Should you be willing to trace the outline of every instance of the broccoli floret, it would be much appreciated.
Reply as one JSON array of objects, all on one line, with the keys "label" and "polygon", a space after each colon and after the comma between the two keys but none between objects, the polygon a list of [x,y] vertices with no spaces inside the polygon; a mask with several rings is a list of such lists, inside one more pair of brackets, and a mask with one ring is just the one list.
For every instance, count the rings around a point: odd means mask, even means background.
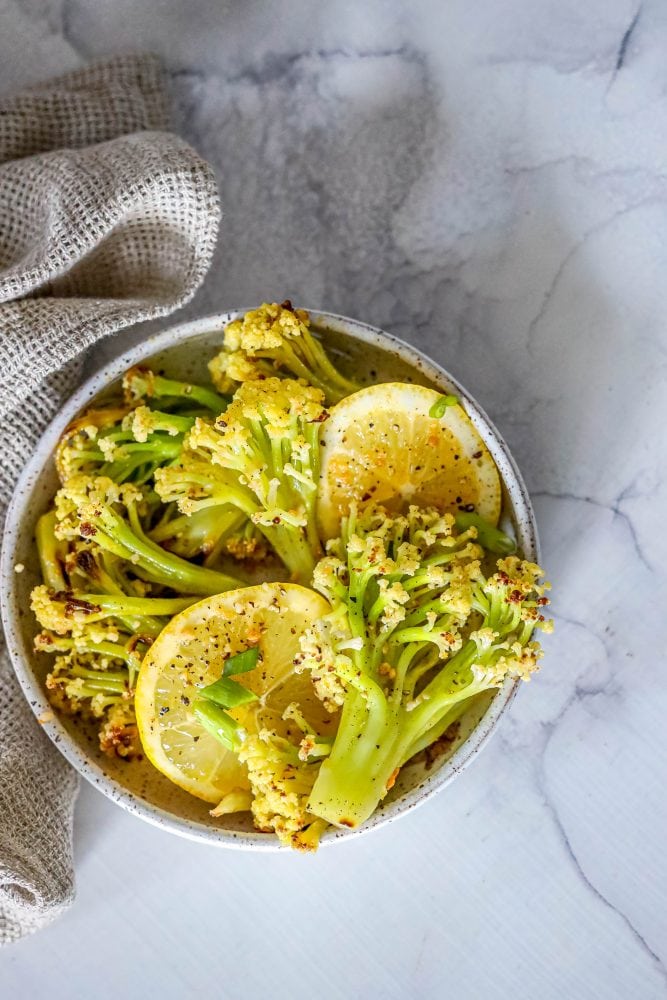
[{"label": "broccoli floret", "polygon": [[47,675],[46,684],[49,699],[54,705],[70,714],[81,714],[96,718],[102,718],[109,708],[131,698],[133,693],[130,684],[129,672],[124,669],[103,669],[98,666],[91,666],[90,659],[85,651],[81,653],[73,652],[56,658],[53,670]]},{"label": "broccoli floret", "polygon": [[98,717],[121,699],[132,700],[136,678],[143,658],[151,644],[172,616],[194,602],[196,598],[135,597],[122,593],[55,592],[41,584],[32,591],[31,607],[43,629],[35,638],[35,651],[59,655],[54,669],[47,683],[52,701],[71,712],[88,712]]},{"label": "broccoli floret", "polygon": [[132,632],[154,638],[165,624],[167,619],[194,603],[194,597],[133,597],[122,594],[99,594],[69,591],[53,591],[45,585],[39,585],[31,592],[31,607],[40,624],[45,628],[60,635],[77,634],[88,625],[111,620],[127,624]]},{"label": "broccoli floret", "polygon": [[239,580],[225,574],[193,564],[163,549],[145,533],[141,523],[140,509],[144,501],[143,493],[131,484],[119,486],[110,479],[101,476],[91,480],[86,475],[70,479],[56,495],[57,522],[55,535],[64,539],[82,539],[94,540],[96,546],[129,562],[137,575],[185,594],[211,595],[239,586]]},{"label": "broccoli floret", "polygon": [[196,597],[149,596],[152,586],[130,575],[123,560],[87,540],[70,539],[68,545],[53,538],[58,522],[52,511],[39,522],[36,537],[42,565],[51,566],[53,545],[62,546],[57,562],[57,573],[51,568],[42,576],[48,582],[33,588],[30,605],[44,631],[36,637],[35,646],[38,651],[72,654],[77,665],[92,670],[108,671],[110,663],[125,666],[129,673],[129,686],[133,687],[143,654],[172,616],[196,601]]},{"label": "broccoli floret", "polygon": [[159,398],[162,407],[166,403],[166,408],[187,404],[202,407],[216,417],[226,409],[228,401],[226,397],[206,387],[192,383],[186,383],[162,376],[149,369],[141,367],[135,367],[127,371],[123,379],[123,389],[127,404],[134,405]]},{"label": "broccoli floret", "polygon": [[331,362],[321,344],[311,333],[309,314],[304,310],[294,309],[287,300],[282,305],[265,303],[260,308],[247,312],[243,318],[232,322],[225,328],[224,349],[208,364],[214,384],[223,392],[232,391],[235,383],[275,376],[280,369],[321,390],[328,405],[359,389],[360,385],[342,375]]},{"label": "broccoli floret", "polygon": [[[48,696],[52,705],[67,713],[102,720],[99,735],[100,748],[107,754],[128,759],[140,757],[142,753],[133,705],[136,668],[119,668],[112,662],[118,659],[115,653],[107,659],[92,655],[86,650],[75,650],[63,656],[58,656],[53,670],[47,675],[46,684]],[[137,658],[144,654],[137,648]]]},{"label": "broccoli floret", "polygon": [[264,832],[274,832],[282,843],[300,850],[316,850],[321,835],[328,823],[308,813],[307,803],[317,774],[317,764],[305,762],[300,758],[298,750],[287,740],[268,730],[261,730],[258,735],[247,735],[238,753],[240,760],[246,764],[253,795],[251,809],[255,825]]},{"label": "broccoli floret", "polygon": [[487,578],[479,565],[482,551],[475,542],[476,528],[455,534],[453,517],[412,507],[406,516],[393,517],[380,508],[358,515],[354,507],[343,525],[341,538],[330,544],[330,554],[315,568],[314,585],[333,604],[330,616],[305,634],[297,666],[311,672],[318,691],[333,708],[342,705],[341,721],[330,753],[321,765],[306,806],[309,812],[337,826],[356,827],[368,818],[394,782],[399,769],[420,750],[437,740],[478,694],[499,687],[508,675],[528,679],[537,666],[542,650],[531,638],[534,628],[549,629],[540,611],[546,600],[539,566],[510,557],[498,561],[496,572]]},{"label": "broccoli floret", "polygon": [[292,380],[270,378],[263,381],[244,383],[237,391],[227,411],[212,425],[198,419],[187,438],[183,461],[179,467],[162,470],[156,477],[156,489],[164,501],[176,500],[185,514],[210,506],[233,505],[257,526],[296,580],[308,584],[316,559],[322,553],[314,516],[319,469],[319,424],[328,417],[320,391]]},{"label": "broccoli floret", "polygon": [[[56,593],[74,594],[85,600],[89,595],[101,595],[118,599],[116,620],[128,633],[137,633],[155,638],[168,620],[153,613],[134,614],[121,612],[129,607],[125,598],[150,598],[154,588],[148,583],[131,575],[132,565],[111,553],[105,551],[93,542],[71,539],[65,559],[67,585],[62,588],[52,588]],[[195,598],[187,598],[191,603]]]},{"label": "broccoli floret", "polygon": [[[127,405],[121,406],[113,402],[105,407],[88,411],[74,421],[65,431],[57,448],[56,463],[62,483],[79,474],[108,476],[119,484],[128,481],[140,484],[150,481],[156,468],[175,462],[179,458],[184,436],[199,415],[217,416],[227,407],[227,399],[209,388],[165,378],[147,369],[133,368],[126,375],[123,382]],[[162,409],[156,409],[152,403],[157,399]],[[190,412],[166,412],[178,408]]]},{"label": "broccoli floret", "polygon": [[56,466],[61,482],[80,472],[100,465],[107,460],[95,445],[99,435],[119,430],[130,407],[111,404],[103,408],[88,410],[69,424],[59,440],[55,453]]},{"label": "broccoli floret", "polygon": [[58,657],[53,671],[47,675],[46,686],[51,704],[66,713],[103,720],[99,730],[100,749],[109,756],[117,756],[127,760],[139,759],[143,756],[133,704],[133,687],[127,671],[89,669],[85,664],[85,657],[75,653],[67,656]]},{"label": "broccoli floret", "polygon": [[[236,473],[227,471],[219,466],[212,466],[208,453],[193,451],[193,435],[189,435],[178,465],[157,470],[155,480],[155,490],[164,504],[175,503],[183,514],[190,515],[215,508],[214,516],[218,516],[220,508],[232,506],[248,516],[253,514],[256,506],[251,492],[243,488]],[[198,425],[195,433],[201,433]]]},{"label": "broccoli floret", "polygon": [[156,468],[176,461],[180,455],[184,435],[194,423],[194,416],[166,413],[139,406],[130,411],[113,407],[89,412],[72,424],[63,435],[57,449],[57,468],[62,483],[80,474],[108,476],[118,484],[130,481],[139,484],[147,483],[152,477]]},{"label": "broccoli floret", "polygon": [[194,417],[186,415],[173,414],[151,409],[147,406],[141,405],[130,412],[123,420],[124,429],[131,431],[133,439],[139,443],[145,443],[156,440],[153,436],[156,432],[164,432],[168,437],[177,438],[181,441],[184,434],[190,429],[194,422]]},{"label": "broccoli floret", "polygon": [[237,475],[216,467],[186,446],[177,465],[156,470],[155,489],[165,505],[175,504],[183,516],[174,517],[168,512],[158,525],[150,531],[150,537],[170,550],[186,557],[201,553],[205,556],[204,565],[213,565],[237,535],[244,532],[248,519],[257,509],[252,494],[240,484]]},{"label": "broccoli floret", "polygon": [[142,659],[152,642],[168,622],[169,618],[194,602],[196,598],[136,597],[123,593],[56,592],[41,584],[31,593],[31,607],[43,629],[35,638],[35,651],[61,654],[47,686],[58,704],[69,705],[69,712],[90,710],[98,717],[120,698],[131,699]]},{"label": "broccoli floret", "polygon": [[31,596],[31,607],[43,630],[35,639],[35,649],[44,652],[67,652],[86,653],[90,668],[106,670],[110,659],[122,661],[128,668],[132,688],[144,653],[172,617],[194,602],[196,598],[134,598],[121,595],[113,595],[50,591],[41,585],[33,589]]}]

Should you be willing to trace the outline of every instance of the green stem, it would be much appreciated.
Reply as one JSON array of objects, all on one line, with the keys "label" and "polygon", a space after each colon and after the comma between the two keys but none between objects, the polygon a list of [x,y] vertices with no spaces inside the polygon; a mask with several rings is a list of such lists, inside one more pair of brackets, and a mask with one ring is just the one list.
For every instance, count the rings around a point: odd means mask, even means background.
[{"label": "green stem", "polygon": [[154,374],[152,380],[152,395],[156,397],[180,397],[196,401],[217,416],[226,410],[228,403],[227,399],[211,389],[192,383],[186,383]]},{"label": "green stem", "polygon": [[103,509],[99,519],[106,531],[98,532],[95,540],[103,547],[107,547],[139,566],[154,580],[189,594],[213,595],[240,586],[238,579],[212,570],[199,567],[162,549],[143,533],[133,504],[127,507],[132,526],[108,508]]},{"label": "green stem", "polygon": [[472,512],[463,512],[456,515],[455,522],[458,528],[463,531],[473,527],[477,529],[477,539],[480,545],[489,552],[503,555],[507,555],[516,551],[516,542],[504,532],[494,526],[477,514]]},{"label": "green stem", "polygon": [[97,605],[110,616],[116,617],[120,614],[126,614],[140,618],[144,616],[163,616],[172,617],[195,602],[195,598],[189,597],[170,598],[152,597],[141,598],[123,595],[115,596],[116,595],[80,593],[73,596],[92,604]]},{"label": "green stem", "polygon": [[267,539],[280,559],[285,565],[294,579],[303,585],[311,583],[315,562],[315,557],[301,527],[292,527],[284,523],[277,526],[257,524],[258,528]]},{"label": "green stem", "polygon": [[63,546],[55,537],[56,515],[55,510],[50,510],[41,516],[37,521],[35,537],[43,580],[48,587],[56,591],[67,590],[67,585],[63,571],[60,557],[64,555]]},{"label": "green stem", "polygon": [[453,706],[446,712],[441,719],[412,743],[405,751],[399,766],[402,766],[419,753],[437,741],[447,730],[453,724],[468,710],[470,699],[464,699]]}]

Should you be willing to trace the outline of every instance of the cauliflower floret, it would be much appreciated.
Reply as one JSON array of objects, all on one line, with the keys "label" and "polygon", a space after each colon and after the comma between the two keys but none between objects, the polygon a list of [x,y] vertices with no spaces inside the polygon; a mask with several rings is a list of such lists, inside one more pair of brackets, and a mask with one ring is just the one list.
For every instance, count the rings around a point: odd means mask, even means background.
[{"label": "cauliflower floret", "polygon": [[261,307],[230,323],[225,330],[224,349],[208,364],[212,379],[217,388],[223,392],[233,391],[234,382],[252,382],[273,377],[282,369],[307,384],[322,390],[328,403],[334,403],[359,388],[358,384],[342,375],[330,361],[321,343],[310,331],[310,320],[307,312],[293,308],[287,300],[282,305],[265,303]]},{"label": "cauliflower floret", "polygon": [[152,411],[145,405],[138,406],[125,420],[123,424],[130,425],[126,428],[132,431],[133,436],[138,443],[143,443],[147,442],[149,434],[151,434],[155,428],[155,420]]},{"label": "cauliflower floret", "polygon": [[406,612],[404,606],[410,599],[409,593],[399,581],[389,584],[385,578],[379,578],[378,583],[382,605],[381,621],[383,630],[392,630],[404,620]]},{"label": "cauliflower floret", "polygon": [[213,383],[219,391],[226,394],[233,393],[236,388],[236,383],[263,379],[267,377],[265,366],[239,351],[229,352],[223,350],[209,362],[209,370]]},{"label": "cauliflower floret", "polygon": [[44,585],[38,585],[31,593],[31,609],[42,627],[59,635],[65,635],[69,633],[77,633],[86,623],[89,617],[100,612],[100,607],[72,594],[55,594]]},{"label": "cauliflower floret", "polygon": [[339,710],[344,701],[347,688],[340,675],[345,674],[352,668],[352,660],[340,647],[345,646],[349,649],[350,639],[349,632],[340,629],[330,617],[317,620],[300,638],[301,651],[294,660],[295,669],[298,674],[309,670],[316,694],[327,710],[333,713]]},{"label": "cauliflower floret", "polygon": [[255,825],[264,832],[275,832],[282,843],[298,849],[311,850],[316,849],[320,833],[327,826],[307,812],[307,802],[318,770],[317,765],[302,762],[299,758],[297,748],[269,730],[262,730],[256,735],[251,735],[246,738],[239,753],[239,759],[247,765],[249,778],[253,794],[251,809]]}]

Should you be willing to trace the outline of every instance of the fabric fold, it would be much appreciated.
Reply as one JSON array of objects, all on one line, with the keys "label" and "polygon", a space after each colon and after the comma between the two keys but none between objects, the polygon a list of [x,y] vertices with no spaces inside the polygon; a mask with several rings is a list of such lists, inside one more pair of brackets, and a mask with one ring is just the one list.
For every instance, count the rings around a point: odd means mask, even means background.
[{"label": "fabric fold", "polygon": [[[216,244],[220,213],[216,182],[212,170],[185,141],[168,132],[165,84],[158,60],[149,54],[106,59],[6,98],[0,96],[0,517],[3,521],[11,493],[26,456],[80,377],[83,352],[101,338],[137,322],[169,314],[189,300],[204,279]],[[65,909],[73,898],[72,817],[78,779],[41,730],[19,690],[4,646],[0,658],[0,943],[7,943],[44,925]]]}]

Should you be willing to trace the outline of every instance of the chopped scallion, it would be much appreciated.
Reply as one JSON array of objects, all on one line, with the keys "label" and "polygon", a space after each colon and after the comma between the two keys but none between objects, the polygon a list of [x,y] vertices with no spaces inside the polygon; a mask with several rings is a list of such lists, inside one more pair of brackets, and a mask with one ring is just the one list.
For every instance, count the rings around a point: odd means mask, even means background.
[{"label": "chopped scallion", "polygon": [[442,395],[433,405],[429,411],[429,416],[433,418],[440,418],[444,416],[448,408],[459,403],[458,397],[454,395]]}]

